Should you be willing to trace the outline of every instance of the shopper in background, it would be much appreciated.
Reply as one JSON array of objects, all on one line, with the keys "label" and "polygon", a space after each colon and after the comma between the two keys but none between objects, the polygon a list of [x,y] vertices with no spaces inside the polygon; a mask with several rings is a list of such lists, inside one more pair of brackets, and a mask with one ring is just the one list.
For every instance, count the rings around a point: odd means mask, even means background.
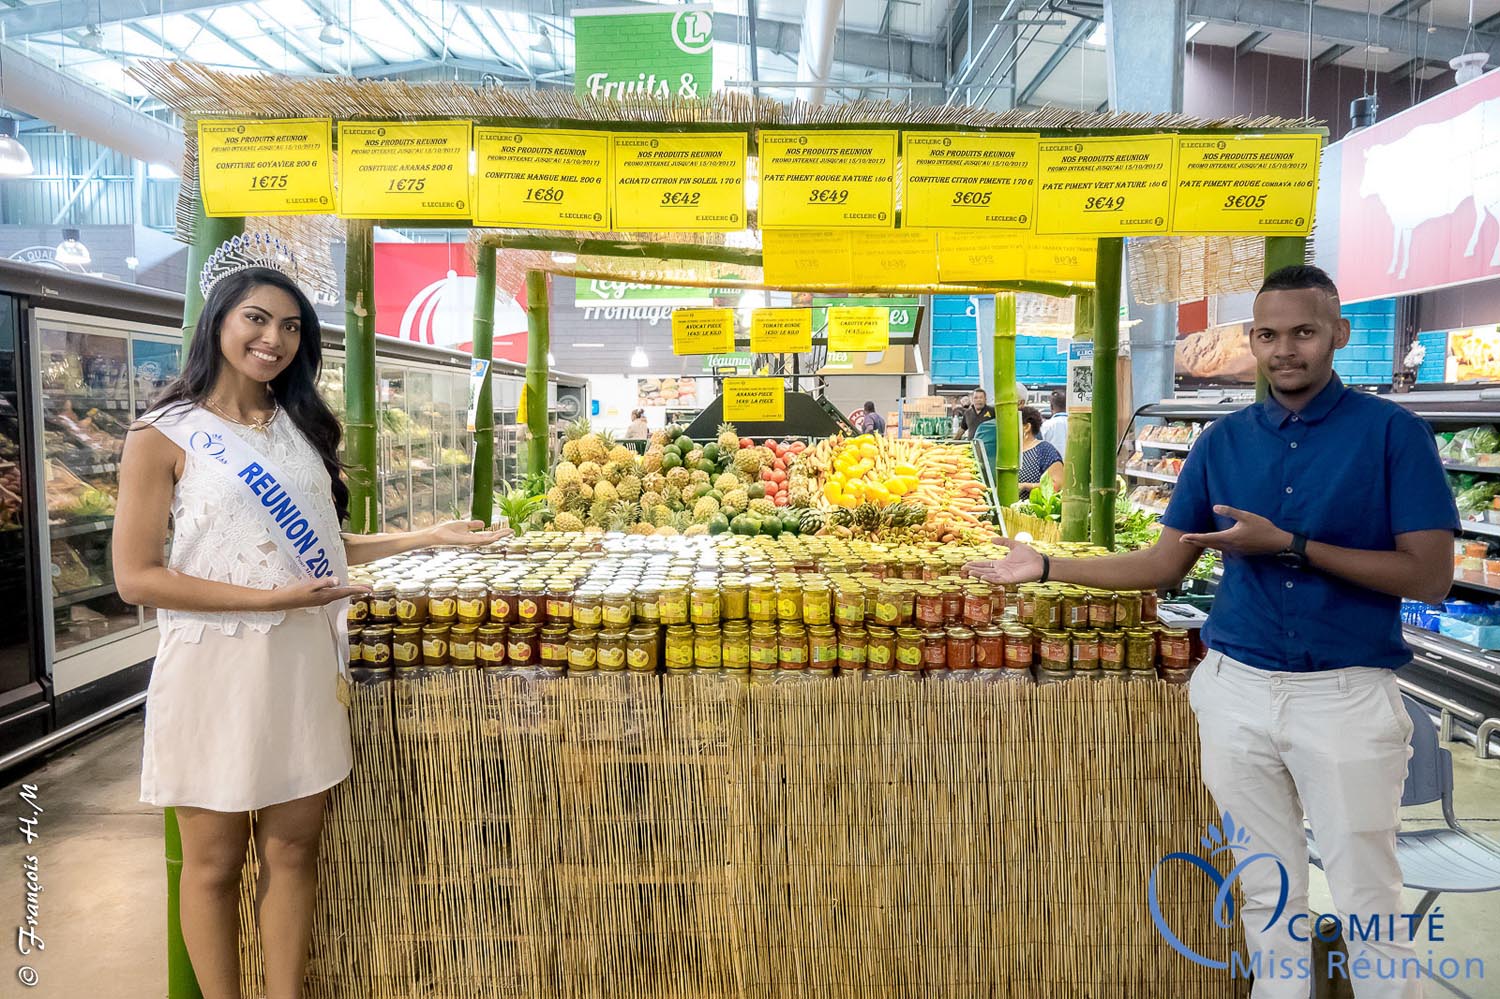
[{"label": "shopper in background", "polygon": [[860,415],[860,420],[858,425],[863,432],[879,435],[885,435],[887,424],[883,417],[876,411],[874,401],[866,401]]},{"label": "shopper in background", "polygon": [[1063,390],[1055,389],[1050,392],[1051,415],[1043,422],[1040,435],[1043,440],[1050,444],[1061,454],[1066,455],[1067,429],[1066,395]]},{"label": "shopper in background", "polygon": [[1026,406],[1021,409],[1021,464],[1019,474],[1019,486],[1022,498],[1026,496],[1043,481],[1044,475],[1051,484],[1054,491],[1061,492],[1063,487],[1063,458],[1059,451],[1051,444],[1041,438],[1043,422],[1039,411],[1035,407]]},{"label": "shopper in background", "polygon": [[[1452,585],[1451,544],[1459,519],[1430,430],[1421,419],[1374,395],[1347,390],[1333,371],[1333,355],[1350,337],[1335,287],[1324,271],[1295,265],[1269,275],[1255,300],[1249,346],[1272,391],[1267,399],[1212,423],[1189,452],[1153,548],[1107,559],[1049,559],[1018,543],[1004,561],[971,564],[970,571],[993,582],[1060,581],[1127,591],[1179,583],[1205,547],[1225,553],[1225,575],[1202,635],[1211,651],[1193,674],[1189,694],[1200,732],[1203,778],[1219,806],[1250,839],[1234,847],[1238,859],[1265,852],[1279,858],[1290,882],[1285,894],[1276,864],[1249,864],[1239,876],[1246,901],[1241,914],[1251,959],[1310,960],[1307,938],[1290,918],[1308,912],[1308,856],[1303,829],[1304,812],[1320,849],[1337,912],[1382,927],[1380,940],[1350,941],[1350,968],[1365,954],[1404,977],[1403,959],[1415,958],[1402,912],[1402,876],[1394,846],[1412,729],[1393,672],[1412,658],[1401,637],[1400,598],[1439,602]],[[1353,982],[1359,999],[1412,999],[1422,994],[1418,981],[1377,976]],[[1254,999],[1301,999],[1309,993],[1307,978],[1263,975],[1254,983]]]},{"label": "shopper in background", "polygon": [[625,438],[634,440],[638,439],[643,440],[648,438],[650,433],[643,408],[636,408],[631,415],[632,419],[625,433]]},{"label": "shopper in background", "polygon": [[973,391],[969,404],[959,408],[959,417],[961,425],[961,437],[971,440],[978,425],[986,420],[995,418],[995,412],[992,406],[987,405],[987,396],[984,390],[980,388]]},{"label": "shopper in background", "polygon": [[[181,928],[204,999],[239,999],[239,886],[255,813],[256,848],[262,867],[257,893],[267,999],[293,999],[301,994],[313,910],[319,842],[329,790],[349,776],[352,756],[347,711],[340,702],[346,600],[360,589],[346,585],[346,563],[365,562],[425,546],[484,544],[507,532],[476,533],[479,522],[456,521],[413,533],[339,536],[350,498],[338,465],[341,425],[315,389],[321,363],[320,330],[314,307],[290,277],[276,270],[256,267],[231,271],[210,287],[182,372],[125,440],[113,544],[114,572],[120,597],[158,610],[160,641],[148,692],[142,778],[142,801],[176,808],[182,837]],[[318,539],[301,563],[288,540]]]}]

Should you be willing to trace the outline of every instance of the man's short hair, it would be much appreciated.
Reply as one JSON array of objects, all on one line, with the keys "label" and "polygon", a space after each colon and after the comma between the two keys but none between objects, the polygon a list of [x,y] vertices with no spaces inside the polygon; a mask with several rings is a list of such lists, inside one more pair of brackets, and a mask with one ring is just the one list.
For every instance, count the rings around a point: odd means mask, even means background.
[{"label": "man's short hair", "polygon": [[1057,389],[1053,389],[1050,394],[1050,403],[1051,409],[1054,414],[1063,412],[1066,407],[1066,396],[1064,391]]},{"label": "man's short hair", "polygon": [[1257,295],[1272,291],[1314,289],[1321,290],[1331,298],[1337,308],[1340,301],[1338,289],[1327,273],[1318,267],[1304,264],[1282,267],[1266,277]]},{"label": "man's short hair", "polygon": [[875,412],[875,406],[873,401],[866,401],[863,407],[864,411],[872,413]]}]

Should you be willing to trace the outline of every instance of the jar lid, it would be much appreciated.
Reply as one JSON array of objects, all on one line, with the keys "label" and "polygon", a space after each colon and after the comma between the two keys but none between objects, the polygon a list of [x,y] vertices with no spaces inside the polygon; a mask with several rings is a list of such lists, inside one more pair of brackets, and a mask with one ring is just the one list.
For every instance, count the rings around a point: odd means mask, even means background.
[{"label": "jar lid", "polygon": [[407,581],[399,584],[396,588],[397,595],[403,597],[410,597],[421,596],[426,592],[426,588],[422,583]]},{"label": "jar lid", "polygon": [[975,637],[975,631],[963,626],[955,626],[947,628],[947,635],[949,638],[964,639],[971,639]]}]

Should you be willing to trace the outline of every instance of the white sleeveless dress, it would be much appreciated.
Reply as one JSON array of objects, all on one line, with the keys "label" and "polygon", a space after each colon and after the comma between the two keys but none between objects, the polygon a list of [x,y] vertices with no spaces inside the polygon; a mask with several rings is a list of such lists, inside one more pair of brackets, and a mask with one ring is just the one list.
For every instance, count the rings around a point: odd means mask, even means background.
[{"label": "white sleeveless dress", "polygon": [[[352,753],[347,711],[336,696],[341,668],[337,639],[323,608],[279,612],[196,613],[158,610],[160,641],[147,696],[141,801],[159,806],[189,806],[225,812],[247,812],[314,794],[340,783],[352,770]],[[295,563],[277,547],[247,491],[232,490],[209,459],[188,451],[172,504],[173,534],[169,566],[187,575],[260,589],[282,587],[304,578]],[[235,434],[275,464],[306,507],[314,507],[327,524],[337,524],[326,466],[285,412],[278,413],[266,434],[229,423]],[[348,579],[343,547],[329,544],[337,579]]]}]

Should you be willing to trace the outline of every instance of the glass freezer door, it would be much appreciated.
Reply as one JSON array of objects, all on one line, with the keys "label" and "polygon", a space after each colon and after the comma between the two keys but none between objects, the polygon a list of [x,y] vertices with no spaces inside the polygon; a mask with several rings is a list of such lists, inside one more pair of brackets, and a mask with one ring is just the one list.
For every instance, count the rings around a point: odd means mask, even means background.
[{"label": "glass freezer door", "polygon": [[0,296],[0,704],[9,704],[18,691],[36,682],[40,676],[39,659],[33,652],[40,647],[33,639],[32,575],[26,529],[35,506],[26,499],[33,491],[23,451],[25,417],[20,398],[19,318],[15,298]]}]

